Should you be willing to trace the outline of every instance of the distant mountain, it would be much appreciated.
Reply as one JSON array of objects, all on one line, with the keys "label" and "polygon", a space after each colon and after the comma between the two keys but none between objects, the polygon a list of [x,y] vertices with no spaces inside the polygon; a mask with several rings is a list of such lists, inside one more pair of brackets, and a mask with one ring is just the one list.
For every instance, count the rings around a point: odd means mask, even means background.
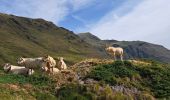
[{"label": "distant mountain", "polygon": [[81,33],[80,32],[79,37],[87,42],[92,45],[96,47],[96,48],[100,48],[101,49],[109,45],[112,46],[119,46],[123,48],[124,48],[125,52],[125,58],[137,58],[135,59],[141,58],[152,59],[157,60],[163,62],[169,63],[170,61],[170,50],[169,50],[166,48],[160,45],[158,45],[154,44],[141,41],[125,41],[109,40],[102,40],[90,33]]}]

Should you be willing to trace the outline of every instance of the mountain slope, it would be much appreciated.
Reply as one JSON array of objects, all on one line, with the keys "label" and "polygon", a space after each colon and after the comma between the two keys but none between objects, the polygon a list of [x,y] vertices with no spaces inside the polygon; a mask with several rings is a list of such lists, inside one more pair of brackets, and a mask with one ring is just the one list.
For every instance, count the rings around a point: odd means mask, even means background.
[{"label": "mountain slope", "polygon": [[158,60],[164,62],[170,62],[170,51],[162,46],[149,43],[140,41],[126,41],[106,40],[102,40],[95,36],[90,33],[84,33],[76,35],[73,32],[61,27],[56,26],[52,22],[46,21],[42,19],[35,19],[20,17],[17,16],[4,14],[0,13],[0,63],[8,62],[15,63],[16,63],[16,59],[21,56],[28,57],[32,57],[43,56],[47,54],[51,55],[55,58],[62,56],[66,58],[67,59],[65,59],[67,63],[74,63],[79,61],[88,57],[91,58],[91,57],[100,58],[108,58],[108,54],[106,54],[105,50],[106,44],[109,45],[117,44],[125,49],[125,58],[146,58]]},{"label": "mountain slope", "polygon": [[21,56],[29,57],[42,56],[46,54],[50,54],[56,58],[59,56],[64,56],[69,62],[73,62],[77,60],[82,60],[83,58],[90,57],[101,57],[100,53],[97,52],[95,48],[79,38],[79,37],[72,32],[64,28],[55,26],[52,22],[49,22],[42,19],[33,19],[15,16],[14,15],[0,14],[0,63],[9,62],[16,62],[16,58],[20,57]]},{"label": "mountain slope", "polygon": [[[89,43],[97,48],[100,48],[101,49],[106,47],[106,45],[109,46],[107,45],[118,46],[123,47],[125,51],[125,58],[134,58],[138,59],[139,58],[144,58],[157,60],[163,62],[169,63],[170,61],[170,50],[169,50],[164,47],[160,45],[153,44],[141,41],[125,41],[109,40],[101,40],[97,37],[93,35],[90,33],[81,33],[80,32],[79,37]],[[105,53],[104,51],[103,53]]]}]

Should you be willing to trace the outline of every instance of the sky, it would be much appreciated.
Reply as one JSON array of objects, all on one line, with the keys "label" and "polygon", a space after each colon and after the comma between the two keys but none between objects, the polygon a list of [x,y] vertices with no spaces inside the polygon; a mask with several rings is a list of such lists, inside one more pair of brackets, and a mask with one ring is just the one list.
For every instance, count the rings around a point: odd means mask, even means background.
[{"label": "sky", "polygon": [[51,21],[58,26],[64,27],[68,29],[77,33],[89,32],[97,36],[102,39],[110,39],[130,41],[140,40],[162,45],[170,49],[170,8],[169,3],[170,5],[170,0],[0,0],[0,12],[10,14],[27,17],[34,18],[42,18],[46,20]]}]

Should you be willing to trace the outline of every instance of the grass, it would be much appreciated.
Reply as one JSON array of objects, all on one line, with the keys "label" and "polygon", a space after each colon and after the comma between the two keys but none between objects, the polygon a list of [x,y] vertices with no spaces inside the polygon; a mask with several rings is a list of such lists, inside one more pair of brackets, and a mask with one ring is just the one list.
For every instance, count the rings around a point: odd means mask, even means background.
[{"label": "grass", "polygon": [[165,67],[164,68],[162,64],[156,63],[149,65],[139,65],[141,66],[134,65],[131,63],[127,61],[122,62],[118,61],[112,64],[106,65],[99,65],[91,71],[91,73],[86,77],[92,78],[99,81],[103,81],[111,85],[121,84],[126,86],[127,87],[135,87],[142,91],[145,91],[149,92],[158,98],[169,98],[170,94],[170,73],[170,68],[168,65]]},{"label": "grass", "polygon": [[6,74],[1,70],[0,71],[0,95],[2,98],[2,100],[21,100],[19,99],[24,100],[56,100],[56,98],[54,94],[55,86],[55,80],[52,79],[45,75],[36,74],[31,76],[24,76],[20,75]]},{"label": "grass", "polygon": [[[100,60],[100,64],[98,60],[90,60],[90,62],[96,62],[95,66],[86,68],[90,68],[90,73],[85,74],[84,78],[91,78],[99,82],[89,85],[90,84],[83,85],[79,84],[75,81],[71,83],[66,83],[61,86],[57,91],[55,89],[57,81],[59,81],[58,77],[50,77],[46,75],[41,75],[39,72],[31,76],[27,76],[8,74],[4,73],[2,69],[0,69],[0,96],[2,96],[4,100],[10,100],[16,99],[30,100],[28,99],[37,100],[57,100],[55,99],[64,100],[95,100],[93,99],[102,100],[107,100],[105,99],[112,100],[132,100],[137,97],[140,100],[153,100],[153,96],[159,99],[169,99],[170,91],[170,66],[168,65],[155,62],[145,62],[151,64],[139,64],[127,61],[121,62],[122,61],[109,62],[111,63],[106,62],[104,65],[104,61],[108,60]],[[110,86],[114,86],[116,85],[123,86],[127,88],[136,88],[142,93],[134,95],[130,93],[128,94],[112,90]]]}]

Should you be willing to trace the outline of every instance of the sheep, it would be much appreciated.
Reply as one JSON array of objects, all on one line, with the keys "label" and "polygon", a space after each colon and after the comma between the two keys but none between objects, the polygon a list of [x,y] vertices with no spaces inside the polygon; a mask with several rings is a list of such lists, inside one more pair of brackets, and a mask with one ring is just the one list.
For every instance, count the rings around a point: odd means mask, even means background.
[{"label": "sheep", "polygon": [[21,75],[32,75],[34,72],[34,70],[29,70],[31,69],[26,68],[23,66],[19,66],[11,65],[10,63],[6,63],[3,68],[6,73],[9,73]]},{"label": "sheep", "polygon": [[[47,72],[49,75],[51,71],[47,68],[49,67],[43,67],[41,68],[43,72]],[[53,68],[53,74],[56,74],[60,72],[61,71],[57,68]]]},{"label": "sheep", "polygon": [[24,58],[22,57],[18,59],[17,63],[22,66],[26,66],[24,67],[28,68],[32,70],[35,69],[39,69],[43,66],[45,66],[45,62],[43,61],[43,57],[35,58]]},{"label": "sheep", "polygon": [[59,57],[58,67],[60,70],[64,70],[67,69],[67,65],[65,64],[64,59],[63,57]]},{"label": "sheep", "polygon": [[114,57],[114,60],[116,60],[116,56],[119,56],[122,62],[123,60],[123,48],[119,47],[108,47],[104,49],[106,50],[106,52]]},{"label": "sheep", "polygon": [[56,61],[54,60],[55,59],[48,55],[44,57],[43,56],[43,60],[46,64],[46,66],[49,70],[50,72],[52,68],[52,73],[53,71],[53,69],[56,65]]}]

